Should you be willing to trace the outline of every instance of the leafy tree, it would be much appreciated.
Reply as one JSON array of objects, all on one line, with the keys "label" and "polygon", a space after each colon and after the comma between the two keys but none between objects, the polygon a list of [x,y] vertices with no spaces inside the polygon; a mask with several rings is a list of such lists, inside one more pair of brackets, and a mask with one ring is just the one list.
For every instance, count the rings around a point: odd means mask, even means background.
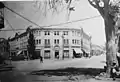
[{"label": "leafy tree", "polygon": [[30,31],[29,30],[29,34],[28,45],[27,49],[28,48],[29,57],[33,59],[35,59],[35,41],[33,33]]},{"label": "leafy tree", "polygon": [[[117,25],[116,27],[117,24],[119,12],[119,6],[120,0],[88,0],[88,1],[92,7],[93,6],[96,10],[97,9],[100,14],[104,20],[105,27],[106,41],[106,53],[107,69],[107,76],[110,77],[110,71],[112,63],[115,62],[117,63],[116,55],[117,45],[118,43],[115,41],[119,38],[116,38],[116,33],[118,29]],[[66,9],[67,13],[68,11],[68,16],[69,16],[71,11],[74,11],[74,7],[71,6],[71,3],[74,3],[76,1],[76,2],[81,0],[47,0],[47,2],[46,0],[43,4],[44,4],[44,9],[42,8],[46,13],[46,9],[51,10],[54,12],[58,12],[62,10]],[[42,7],[42,3],[40,1],[39,8],[41,8]]]}]

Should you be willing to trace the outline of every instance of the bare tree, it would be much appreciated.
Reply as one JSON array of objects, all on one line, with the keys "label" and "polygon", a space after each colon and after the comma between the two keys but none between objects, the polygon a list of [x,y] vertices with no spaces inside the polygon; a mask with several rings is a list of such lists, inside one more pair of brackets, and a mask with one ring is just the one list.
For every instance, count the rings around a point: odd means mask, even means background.
[{"label": "bare tree", "polygon": [[[110,73],[111,67],[113,62],[116,62],[117,64],[116,54],[117,46],[116,35],[117,25],[116,27],[117,17],[119,16],[117,16],[119,13],[119,3],[120,1],[118,0],[88,0],[88,1],[90,4],[91,5],[98,10],[100,14],[104,20],[105,27],[106,41],[106,53],[107,69],[107,76],[110,77]],[[73,11],[74,9],[75,8],[70,5],[75,1],[81,1],[79,0],[47,0],[45,3],[45,7],[46,5],[45,9],[46,11],[46,7],[47,8],[54,11],[55,12],[57,12],[61,10],[61,9],[65,9],[69,12],[68,15],[68,16],[70,15],[70,11]],[[41,4],[40,5],[41,7]]]},{"label": "bare tree", "polygon": [[46,17],[49,13],[50,12],[52,12],[52,15],[55,15],[61,13],[62,11],[66,11],[67,15],[66,16],[68,21],[69,19],[69,18],[71,11],[75,11],[74,6],[71,6],[71,3],[73,3],[78,0],[41,0],[43,1],[39,0],[40,1],[36,0],[35,5],[37,9],[38,7],[38,10],[40,10],[42,14]]}]

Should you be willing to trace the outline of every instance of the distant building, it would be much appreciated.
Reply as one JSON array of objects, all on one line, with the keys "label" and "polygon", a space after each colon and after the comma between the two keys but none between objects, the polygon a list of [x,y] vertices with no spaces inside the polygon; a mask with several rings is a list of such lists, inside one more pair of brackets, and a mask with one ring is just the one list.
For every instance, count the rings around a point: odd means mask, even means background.
[{"label": "distant building", "polygon": [[5,38],[0,38],[0,56],[3,56],[8,58],[9,54],[9,47],[8,40],[4,39]]},{"label": "distant building", "polygon": [[85,52],[84,56],[85,55],[86,56],[90,56],[91,50],[91,36],[86,34],[82,28],[81,31],[82,32],[81,35],[82,36],[81,39],[82,43],[81,41],[82,48],[81,48],[83,52]]},{"label": "distant building", "polygon": [[[54,28],[33,28],[29,30],[33,33],[33,34],[35,38],[35,43],[36,49],[35,47],[36,54],[40,55],[45,59],[54,59],[59,57],[60,59],[63,58],[72,58],[73,56],[73,48],[76,52],[81,53],[82,53],[81,48],[82,47],[81,44],[81,40],[83,40],[83,44],[84,46],[87,42],[87,46],[85,47],[89,47],[88,49],[90,49],[89,45],[90,47],[89,41],[91,41],[91,39],[88,39],[88,37],[85,33],[82,34],[81,28],[77,29],[73,28],[60,28],[56,27]],[[19,34],[14,36],[16,37],[11,38],[10,45],[10,49],[11,55],[15,55],[22,52],[23,54],[27,55],[28,53],[27,49],[28,41],[27,43],[29,36],[29,31],[27,31],[23,33],[19,35]],[[89,52],[87,53],[90,53],[90,50],[88,50]],[[86,40],[86,35],[87,37],[87,38]]]},{"label": "distant building", "polygon": [[98,45],[92,44],[92,48],[91,49],[92,55],[97,55],[95,56],[99,55],[104,54],[105,51],[103,47],[102,49],[102,47]]}]

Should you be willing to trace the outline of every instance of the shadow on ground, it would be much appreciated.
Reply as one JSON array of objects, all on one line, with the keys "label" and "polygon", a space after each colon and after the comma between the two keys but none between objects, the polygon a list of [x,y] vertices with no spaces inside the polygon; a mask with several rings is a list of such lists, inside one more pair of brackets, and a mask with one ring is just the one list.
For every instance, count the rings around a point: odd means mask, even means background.
[{"label": "shadow on ground", "polygon": [[104,72],[104,69],[90,68],[66,68],[64,69],[49,70],[46,70],[34,71],[29,74],[36,75],[49,75],[62,76],[76,75],[86,75],[95,76],[101,73],[102,72]]}]

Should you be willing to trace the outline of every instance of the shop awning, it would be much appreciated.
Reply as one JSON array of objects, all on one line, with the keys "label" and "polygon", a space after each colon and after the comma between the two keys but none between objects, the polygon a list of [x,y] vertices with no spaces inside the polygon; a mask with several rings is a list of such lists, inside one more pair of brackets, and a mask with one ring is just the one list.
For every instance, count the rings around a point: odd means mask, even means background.
[{"label": "shop awning", "polygon": [[81,49],[74,49],[76,53],[83,53]]},{"label": "shop awning", "polygon": [[22,49],[21,51],[18,51],[17,56],[22,53]]}]

